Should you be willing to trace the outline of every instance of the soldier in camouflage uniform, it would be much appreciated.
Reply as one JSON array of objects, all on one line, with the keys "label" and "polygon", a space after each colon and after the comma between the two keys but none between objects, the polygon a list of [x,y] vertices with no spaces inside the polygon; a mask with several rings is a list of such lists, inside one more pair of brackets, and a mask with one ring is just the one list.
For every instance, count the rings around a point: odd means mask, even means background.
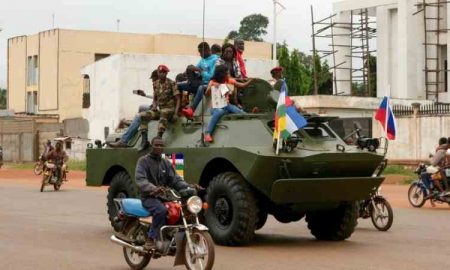
[{"label": "soldier in camouflage uniform", "polygon": [[[153,103],[150,108],[150,109],[139,113],[136,117],[139,118],[140,122],[139,131],[140,129],[142,140],[138,151],[144,150],[149,146],[147,130],[148,130],[148,123],[152,120],[159,120],[158,131],[157,136],[162,137],[167,127],[168,121],[176,121],[180,103],[180,94],[175,82],[166,77],[169,70],[166,65],[160,65],[158,68],[158,80],[155,81],[153,85],[154,94]],[[119,142],[108,144],[112,147],[128,147],[128,143],[123,136]],[[138,127],[133,125],[128,128],[136,128]]]}]

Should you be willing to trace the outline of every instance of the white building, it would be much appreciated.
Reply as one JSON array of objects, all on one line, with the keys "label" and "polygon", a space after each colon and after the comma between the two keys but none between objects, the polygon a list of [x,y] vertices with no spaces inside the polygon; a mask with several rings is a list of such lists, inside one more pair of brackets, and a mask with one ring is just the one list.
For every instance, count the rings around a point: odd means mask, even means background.
[{"label": "white building", "polygon": [[[345,0],[333,3],[333,12],[337,14],[335,21],[341,23],[350,23],[352,10],[354,15],[363,10],[367,9],[369,16],[376,20],[377,36],[376,42],[377,70],[377,96],[381,97],[385,95],[401,99],[425,99],[443,102],[450,102],[450,96],[448,92],[449,81],[447,79],[447,59],[450,37],[445,29],[450,29],[450,21],[446,19],[450,8],[450,4],[443,0]],[[350,47],[339,47],[336,56],[336,63],[346,62],[336,71],[337,83],[337,88],[346,94],[350,94],[351,85],[349,81],[351,71],[343,68],[350,68],[352,64],[350,57]],[[335,44],[351,45],[350,29],[337,29],[335,33],[340,35],[335,37]]]},{"label": "white building", "polygon": [[[160,64],[164,64],[168,66],[170,70],[168,77],[174,79],[177,74],[184,72],[187,66],[191,64],[195,64],[199,61],[199,57],[193,56],[159,55],[149,54],[116,54],[84,67],[80,73],[87,78],[85,84],[85,92],[89,92],[90,100],[90,104],[88,108],[83,110],[83,118],[87,119],[89,123],[89,131],[87,137],[92,140],[99,139],[103,141],[106,133],[105,130],[109,130],[109,133],[113,133],[121,119],[131,119],[137,114],[139,105],[151,104],[152,100],[144,97],[133,94],[131,90],[140,89],[145,91],[147,95],[153,95],[152,83],[149,77],[152,71]],[[272,60],[266,59],[247,59],[246,64],[247,70],[250,77],[256,77],[264,79],[269,79],[272,66]]]}]

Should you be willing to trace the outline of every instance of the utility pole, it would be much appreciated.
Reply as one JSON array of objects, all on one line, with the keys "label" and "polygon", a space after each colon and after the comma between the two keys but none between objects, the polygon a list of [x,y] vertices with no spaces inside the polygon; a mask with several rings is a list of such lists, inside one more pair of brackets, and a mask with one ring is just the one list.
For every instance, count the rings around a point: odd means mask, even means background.
[{"label": "utility pole", "polygon": [[[280,0],[273,0],[273,39],[272,54],[273,66],[274,68],[277,64],[277,38],[276,34],[277,26],[277,16],[281,11],[287,9],[278,1]],[[278,5],[281,9],[278,11],[277,12],[277,7]]]},{"label": "utility pole", "polygon": [[54,29],[55,21],[55,13],[52,13],[52,29]]},{"label": "utility pole", "polygon": [[118,19],[116,20],[117,26],[117,32],[119,32],[120,23],[120,19]]}]

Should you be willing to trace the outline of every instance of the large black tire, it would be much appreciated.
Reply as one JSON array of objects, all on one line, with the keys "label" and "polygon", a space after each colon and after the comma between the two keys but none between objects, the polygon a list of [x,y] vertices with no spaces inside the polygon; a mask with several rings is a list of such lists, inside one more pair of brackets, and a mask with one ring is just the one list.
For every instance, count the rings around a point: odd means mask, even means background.
[{"label": "large black tire", "polygon": [[[374,203],[376,207],[379,206],[378,209],[382,211],[382,212],[387,215],[383,217],[377,216],[375,210],[374,211],[372,204],[371,207],[371,219],[374,226],[380,231],[385,231],[389,230],[392,225],[394,217],[393,216],[393,211],[391,206],[388,201],[384,198],[380,197],[376,197],[375,199],[374,197]],[[388,219],[385,221],[384,223],[384,219]]]},{"label": "large black tire", "polygon": [[279,207],[277,210],[272,213],[276,220],[282,223],[288,223],[300,221],[305,215],[304,213],[298,213],[288,209]]},{"label": "large black tire", "polygon": [[116,228],[114,219],[117,215],[117,210],[114,201],[115,198],[133,198],[138,196],[138,190],[136,185],[127,172],[122,171],[115,174],[111,181],[108,189],[107,200],[107,209],[109,219],[113,228]]},{"label": "large black tire", "polygon": [[257,220],[258,210],[255,196],[250,187],[245,181],[243,177],[239,174],[234,172],[226,172],[218,175],[211,181],[207,190],[207,201],[209,208],[205,214],[205,221],[215,242],[220,245],[235,246],[246,244],[253,238]]},{"label": "large black tire", "polygon": [[341,204],[338,208],[327,210],[306,213],[306,221],[311,232],[317,240],[336,241],[341,241],[349,238],[354,231],[357,224],[358,213],[357,210],[357,204],[354,202],[346,202]]}]

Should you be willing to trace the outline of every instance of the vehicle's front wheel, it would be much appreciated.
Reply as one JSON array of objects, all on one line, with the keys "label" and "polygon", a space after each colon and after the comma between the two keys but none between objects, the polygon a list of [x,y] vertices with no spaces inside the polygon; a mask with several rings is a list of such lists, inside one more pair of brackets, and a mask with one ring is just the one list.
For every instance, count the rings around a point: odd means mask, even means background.
[{"label": "vehicle's front wheel", "polygon": [[414,207],[418,208],[422,207],[425,203],[425,194],[424,189],[419,183],[415,182],[413,183],[412,183],[408,191],[408,200],[410,204]]},{"label": "vehicle's front wheel", "polygon": [[108,189],[107,200],[107,204],[108,214],[111,225],[116,229],[114,220],[117,215],[117,211],[116,206],[113,199],[120,198],[133,198],[138,196],[138,192],[136,184],[134,182],[128,174],[128,173],[122,171],[115,174],[111,181]]},{"label": "vehicle's front wheel", "polygon": [[245,181],[243,177],[239,174],[234,172],[226,172],[218,175],[211,181],[207,190],[207,201],[209,208],[205,214],[205,221],[215,242],[220,245],[235,246],[246,244],[253,238],[257,220],[258,210],[255,196],[250,187]]},{"label": "vehicle's front wheel", "polygon": [[311,212],[306,214],[306,221],[311,232],[318,240],[339,241],[349,238],[353,232],[357,224],[358,213],[357,212],[357,206],[355,202],[346,202],[339,205],[339,207],[334,209]]},{"label": "vehicle's front wheel", "polygon": [[373,203],[371,205],[371,219],[373,224],[377,229],[381,231],[385,231],[389,230],[392,225],[393,221],[393,212],[392,208],[389,203],[385,198],[379,197],[377,197],[373,199]]},{"label": "vehicle's front wheel", "polygon": [[213,268],[215,257],[214,243],[210,235],[207,231],[195,231],[191,234],[192,246],[194,254],[190,251],[188,242],[185,237],[183,246],[185,253],[185,265],[188,270],[210,270]]}]

